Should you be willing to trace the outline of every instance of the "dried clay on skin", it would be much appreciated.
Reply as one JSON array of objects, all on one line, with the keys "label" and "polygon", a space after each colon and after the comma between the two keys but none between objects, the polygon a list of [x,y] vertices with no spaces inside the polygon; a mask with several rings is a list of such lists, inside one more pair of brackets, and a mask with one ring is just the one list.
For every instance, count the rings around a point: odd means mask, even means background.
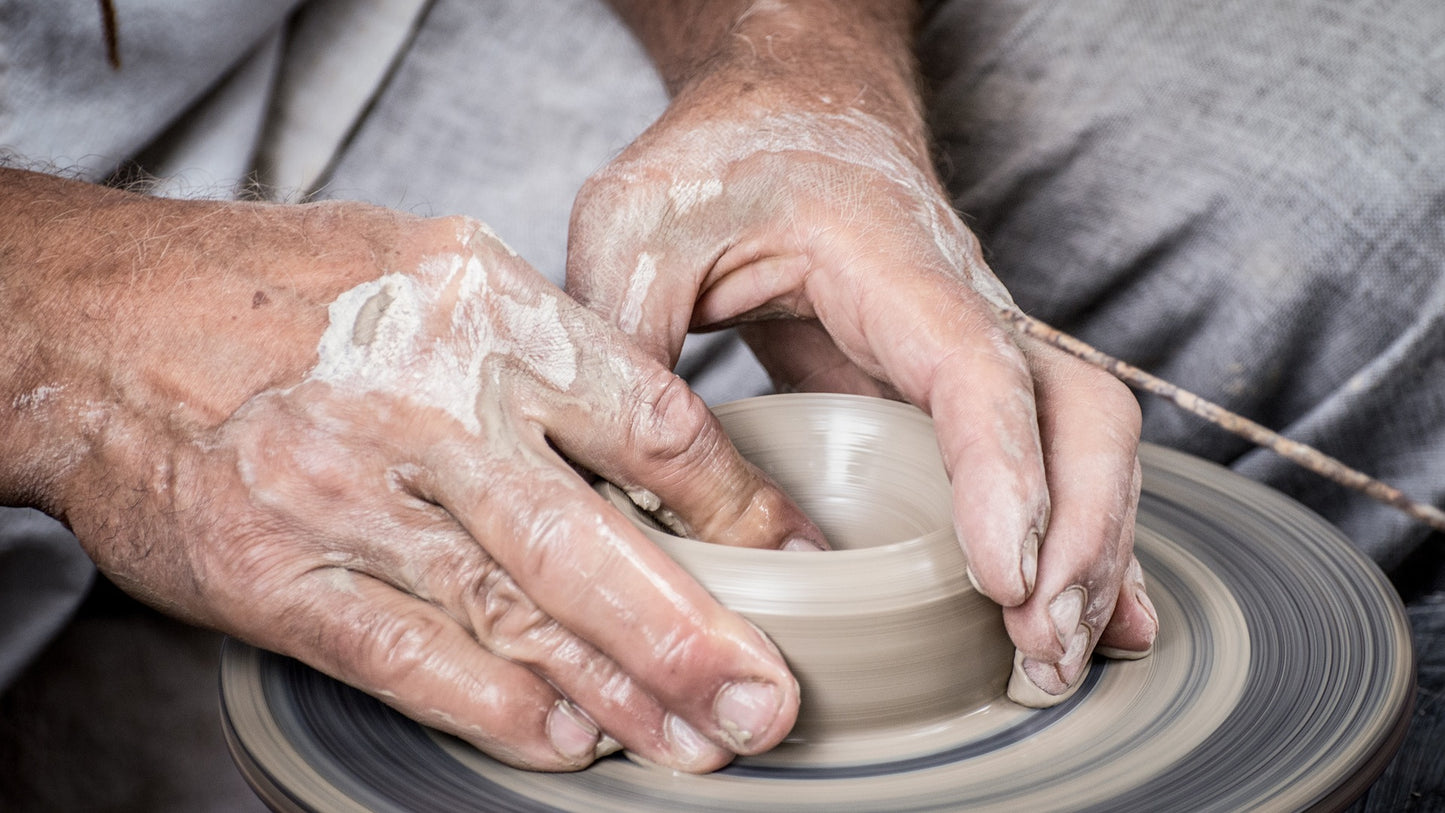
[{"label": "dried clay on skin", "polygon": [[[510,357],[557,391],[569,390],[577,375],[577,350],[559,314],[557,295],[541,291],[531,303],[494,289],[481,259],[464,251],[433,256],[420,263],[415,276],[392,273],[345,291],[329,306],[329,324],[318,345],[318,361],[307,378],[356,392],[385,391],[445,411],[475,435],[482,431],[477,412],[489,358]],[[435,315],[442,311],[452,296],[450,330],[439,336]]]},{"label": "dried clay on skin", "polygon": [[[675,178],[668,194],[676,215],[681,214],[724,191],[720,180],[730,166],[758,154],[795,152],[810,153],[877,172],[905,190],[906,198],[915,201],[914,214],[954,272],[996,308],[1013,308],[1013,302],[1005,287],[985,268],[969,260],[974,254],[961,226],[948,203],[915,161],[927,161],[926,157],[905,155],[888,126],[859,110],[838,113],[796,113],[770,114],[751,121],[708,122],[687,143],[668,150],[653,150],[647,163],[616,163],[603,170],[601,176],[642,184],[660,170]],[[685,151],[698,142],[731,145],[708,159]],[[686,175],[678,175],[677,167],[689,167]]]},{"label": "dried clay on skin", "polygon": [[619,327],[629,335],[635,334],[640,324],[642,316],[642,308],[649,290],[657,275],[657,258],[650,253],[644,252],[639,255],[637,263],[630,277],[619,315]]}]

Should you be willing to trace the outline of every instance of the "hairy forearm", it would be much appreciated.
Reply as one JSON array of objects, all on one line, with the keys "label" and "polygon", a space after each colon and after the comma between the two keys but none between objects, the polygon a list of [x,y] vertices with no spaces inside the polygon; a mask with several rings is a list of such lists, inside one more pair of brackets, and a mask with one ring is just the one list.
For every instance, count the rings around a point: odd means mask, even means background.
[{"label": "hairy forearm", "polygon": [[165,354],[141,352],[148,338],[166,336],[166,320],[179,310],[164,306],[186,283],[167,272],[197,205],[150,198],[128,192],[27,171],[0,169],[0,376],[0,504],[34,506],[63,519],[76,498],[94,501],[99,493],[67,494],[84,469],[99,465],[100,447],[125,431],[130,414],[163,398],[166,361],[194,352],[197,341],[164,341]]},{"label": "hairy forearm", "polygon": [[912,50],[917,3],[907,0],[684,0],[673,2],[650,0],[610,0],[625,22],[632,28],[653,59],[671,94],[711,93],[751,96],[761,105],[806,110],[857,109],[885,120],[908,139],[921,143],[924,137]]},{"label": "hairy forearm", "polygon": [[[292,327],[296,319],[272,305],[292,296],[297,278],[272,272],[265,237],[297,228],[277,217],[282,207],[160,199],[25,171],[0,169],[0,504],[31,505],[62,517],[69,502],[94,496],[67,494],[82,467],[98,465],[97,448],[131,448],[119,440],[136,414],[165,415],[178,426],[215,426],[249,397],[311,363],[304,345],[279,349],[263,339],[250,348],[237,346],[236,333],[264,337]],[[322,302],[308,309],[317,330],[326,317]],[[324,212],[317,212],[317,232],[326,231]],[[316,263],[315,274],[326,276],[326,263]]]},{"label": "hairy forearm", "polygon": [[[75,266],[87,243],[94,243],[99,237],[78,225],[70,213],[78,211],[77,198],[85,198],[87,207],[96,205],[105,195],[93,188],[29,172],[0,168],[0,439],[0,504],[47,506],[59,460],[76,451],[74,441],[62,445],[57,438],[70,430],[60,424],[62,416],[56,405],[76,386],[76,379],[82,377],[68,346],[88,329],[82,303],[64,304],[67,290],[80,270]],[[58,329],[62,318],[71,323],[69,330]]]}]

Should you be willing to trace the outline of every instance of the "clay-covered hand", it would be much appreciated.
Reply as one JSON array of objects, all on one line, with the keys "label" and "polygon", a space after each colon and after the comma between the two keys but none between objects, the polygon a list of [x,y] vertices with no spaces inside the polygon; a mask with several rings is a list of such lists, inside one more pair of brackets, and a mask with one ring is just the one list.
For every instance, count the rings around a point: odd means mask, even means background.
[{"label": "clay-covered hand", "polygon": [[[930,164],[907,58],[909,14],[876,3],[704,4],[685,21],[641,13],[640,4],[619,4],[654,55],[675,96],[662,118],[584,186],[573,209],[567,289],[630,334],[657,359],[673,362],[687,332],[737,324],[780,387],[900,396],[931,413],[952,482],[957,530],[978,589],[1003,605],[1007,627],[1019,651],[1010,695],[1034,706],[1058,702],[1076,686],[1096,645],[1117,656],[1140,655],[1151,648],[1158,624],[1131,547],[1139,488],[1137,403],[1122,385],[1101,371],[1013,333],[1001,315],[1016,307],[982,259],[978,243],[952,210]],[[685,48],[672,34],[689,30]]]},{"label": "clay-covered hand", "polygon": [[4,173],[0,213],[7,225],[0,302],[5,317],[0,364],[8,382],[0,422],[7,443],[0,495],[7,504],[34,504],[67,521],[102,570],[125,589],[165,610],[302,660],[516,766],[573,770],[620,746],[647,760],[689,771],[705,771],[779,743],[794,720],[799,690],[774,647],[752,625],[720,606],[591,489],[573,462],[671,507],[702,539],[757,546],[817,543],[819,531],[731,447],[702,401],[663,366],[551,285],[474,220],[424,220],[357,204],[274,206],[163,201],[21,173]]}]

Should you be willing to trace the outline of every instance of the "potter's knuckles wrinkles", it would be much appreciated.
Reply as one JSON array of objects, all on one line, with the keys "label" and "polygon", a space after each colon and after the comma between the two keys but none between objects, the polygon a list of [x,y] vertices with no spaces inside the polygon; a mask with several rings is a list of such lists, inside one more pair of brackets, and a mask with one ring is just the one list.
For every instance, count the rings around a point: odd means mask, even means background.
[{"label": "potter's knuckles wrinkles", "polygon": [[[220,616],[217,622],[227,625],[237,624],[247,627],[256,622],[257,609],[262,610],[256,632],[264,632],[271,620],[268,608],[282,618],[288,617],[287,605],[292,604],[305,572],[322,567],[319,563],[309,567],[298,563],[295,549],[287,544],[293,534],[305,533],[303,529],[292,523],[262,517],[253,519],[248,528],[217,528],[217,532],[225,535],[214,538],[199,537],[196,561],[199,581],[205,591],[204,599]],[[255,602],[256,591],[273,597],[271,601],[258,607]]]},{"label": "potter's knuckles wrinkles", "polygon": [[657,464],[667,466],[678,461],[690,461],[700,441],[707,433],[713,419],[704,402],[679,377],[660,366],[644,374],[634,385],[626,401],[631,420],[628,430],[628,447],[644,449],[646,456]]},{"label": "potter's knuckles wrinkles", "polygon": [[[434,664],[446,655],[448,635],[445,620],[419,612],[397,614],[359,609],[343,616],[352,626],[350,630],[333,629],[338,639],[322,645],[322,651],[332,651],[344,667],[355,670],[355,678],[368,690],[405,686],[423,673],[429,672]],[[325,595],[318,598],[318,604],[326,604]],[[324,613],[327,607],[319,606],[313,609]]]},{"label": "potter's knuckles wrinkles", "polygon": [[461,608],[476,637],[490,650],[509,659],[534,662],[538,654],[528,652],[530,642],[556,627],[555,621],[538,607],[506,572],[492,560],[488,559],[482,566],[482,573],[466,575],[470,585],[464,598],[465,606]]}]

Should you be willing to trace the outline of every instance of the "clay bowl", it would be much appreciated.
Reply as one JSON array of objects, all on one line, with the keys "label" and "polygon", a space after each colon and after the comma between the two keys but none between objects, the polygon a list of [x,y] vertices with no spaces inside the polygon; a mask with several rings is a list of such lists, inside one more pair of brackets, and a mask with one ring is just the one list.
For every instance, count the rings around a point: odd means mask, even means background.
[{"label": "clay bowl", "polygon": [[763,629],[779,647],[800,682],[802,700],[798,722],[783,750],[794,763],[800,756],[845,753],[850,744],[898,752],[902,741],[923,741],[1002,698],[1014,655],[997,606],[971,588],[952,525],[950,490],[929,418],[914,407],[886,400],[841,395],[791,394],[754,398],[721,405],[714,410],[739,451],[773,478],[822,528],[835,549],[822,553],[729,548],[675,536],[631,502],[622,489],[602,483],[600,491],[719,600]]}]

